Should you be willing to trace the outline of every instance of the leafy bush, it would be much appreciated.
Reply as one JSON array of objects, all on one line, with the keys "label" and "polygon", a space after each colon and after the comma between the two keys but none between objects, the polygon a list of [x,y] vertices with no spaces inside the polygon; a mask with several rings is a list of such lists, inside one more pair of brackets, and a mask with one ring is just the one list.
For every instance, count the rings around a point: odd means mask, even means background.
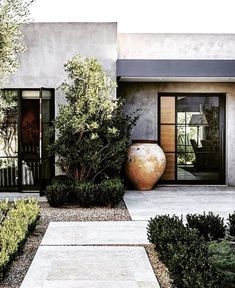
[{"label": "leafy bush", "polygon": [[209,246],[209,253],[210,261],[214,267],[216,267],[219,271],[223,273],[224,277],[225,277],[226,283],[223,287],[226,288],[234,288],[235,286],[235,249],[231,247],[230,243],[228,241],[224,240],[225,241],[219,242],[219,243],[215,241],[210,243]]},{"label": "leafy bush", "polygon": [[163,215],[161,216],[156,216],[155,218],[151,218],[147,226],[147,232],[148,240],[155,245],[156,249],[160,254],[162,260],[166,263],[167,263],[169,258],[171,257],[170,252],[171,254],[171,246],[174,245],[182,238],[183,232],[185,228],[183,224],[182,219],[174,215],[171,217],[168,215]]},{"label": "leafy bush", "polygon": [[210,264],[208,256],[208,248],[207,243],[203,238],[198,235],[198,231],[196,229],[192,229],[183,225],[182,219],[176,216],[170,217],[168,214],[163,216],[157,216],[149,221],[147,229],[148,235],[148,239],[154,244],[162,259],[166,264],[169,270],[170,276],[172,280],[173,287],[184,288],[192,288],[190,287],[199,288],[219,288],[223,287],[223,278],[217,270]]},{"label": "leafy bush", "polygon": [[208,259],[208,251],[207,242],[202,238],[198,236],[198,232],[196,230],[187,228],[184,231],[180,240],[176,244],[168,246],[170,257],[167,264],[172,281],[174,287],[183,288],[199,288],[208,287],[219,288],[223,287],[223,279],[217,271],[213,268]]},{"label": "leafy bush", "polygon": [[35,200],[18,200],[13,204],[7,204],[9,208],[8,212],[1,226],[0,233],[0,278],[2,279],[10,263],[13,259],[26,240],[28,233],[35,228],[36,223],[39,217],[39,206]]},{"label": "leafy bush", "polygon": [[94,205],[97,204],[97,185],[91,182],[84,182],[76,181],[74,187],[75,198],[78,204],[83,207],[89,207]]},{"label": "leafy bush", "polygon": [[231,236],[235,236],[235,211],[233,214],[229,214],[228,223],[229,233]]},{"label": "leafy bush", "polygon": [[60,88],[65,96],[68,105],[61,105],[52,130],[53,136],[56,129],[57,136],[54,142],[49,146],[49,150],[58,157],[57,164],[64,173],[72,180],[99,182],[106,177],[113,177],[120,174],[121,168],[125,160],[130,138],[130,133],[138,118],[137,114],[130,116],[124,114],[123,107],[123,102],[112,98],[113,91],[116,86],[115,82],[103,71],[102,67],[96,59],[82,57],[78,54],[65,64],[65,70],[68,74],[68,78],[62,84]]},{"label": "leafy bush", "polygon": [[111,179],[103,180],[98,186],[98,204],[100,205],[113,206],[119,202],[120,202],[123,196],[124,196],[125,190],[124,186],[121,180],[117,178],[113,178],[115,179]]},{"label": "leafy bush", "polygon": [[103,180],[101,183],[97,184],[90,182],[83,182],[77,181],[75,184],[75,188],[74,188],[76,196],[75,195],[77,203],[83,207],[87,207],[96,205],[107,206],[113,206],[121,200],[125,192],[124,187],[120,179],[116,178],[111,179]]},{"label": "leafy bush", "polygon": [[60,207],[64,205],[67,201],[69,193],[69,186],[64,183],[60,182],[55,182],[54,184],[50,185],[48,185],[46,191],[46,195],[49,205],[53,207]]},{"label": "leafy bush", "polygon": [[61,174],[63,175],[57,175],[51,180],[51,184],[57,183],[61,183],[66,184],[64,183],[69,183],[70,181],[68,177],[68,176]]},{"label": "leafy bush", "polygon": [[206,216],[205,211],[202,215],[198,214],[188,214],[186,217],[188,223],[188,227],[196,229],[199,231],[199,235],[203,236],[207,241],[213,240],[217,240],[225,237],[226,225],[225,227],[224,222],[222,218],[217,215],[216,216],[211,212],[209,212]]}]

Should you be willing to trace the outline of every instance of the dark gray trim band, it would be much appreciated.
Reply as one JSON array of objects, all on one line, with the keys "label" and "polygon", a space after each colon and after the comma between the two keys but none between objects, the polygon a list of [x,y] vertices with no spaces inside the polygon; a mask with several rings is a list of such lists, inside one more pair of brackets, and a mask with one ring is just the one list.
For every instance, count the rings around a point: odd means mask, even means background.
[{"label": "dark gray trim band", "polygon": [[117,76],[120,77],[235,77],[235,60],[163,60],[123,59],[118,59],[117,62]]}]

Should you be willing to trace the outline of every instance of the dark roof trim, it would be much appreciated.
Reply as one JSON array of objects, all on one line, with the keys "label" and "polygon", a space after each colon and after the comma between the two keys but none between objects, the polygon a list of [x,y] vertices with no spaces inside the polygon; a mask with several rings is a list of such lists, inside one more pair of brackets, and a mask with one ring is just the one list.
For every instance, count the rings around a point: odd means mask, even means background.
[{"label": "dark roof trim", "polygon": [[117,62],[117,76],[120,77],[235,77],[235,60],[163,60],[123,59],[118,59]]}]

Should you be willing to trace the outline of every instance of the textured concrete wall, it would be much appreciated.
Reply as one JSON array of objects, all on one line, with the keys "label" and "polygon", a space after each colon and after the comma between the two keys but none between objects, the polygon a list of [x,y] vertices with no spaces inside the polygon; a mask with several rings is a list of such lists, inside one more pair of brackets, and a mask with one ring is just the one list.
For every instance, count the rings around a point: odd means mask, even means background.
[{"label": "textured concrete wall", "polygon": [[235,34],[155,34],[141,33],[127,34],[118,34],[118,58],[121,59],[235,59]]},{"label": "textured concrete wall", "polygon": [[202,92],[211,93],[226,93],[226,183],[235,187],[235,108],[235,83],[126,83],[119,83],[119,95],[126,98],[127,102],[125,108],[126,113],[129,113],[140,107],[146,110],[134,129],[132,137],[134,139],[150,139],[157,140],[158,128],[157,106],[158,100],[158,92],[168,92],[178,93],[182,92],[189,93],[204,93]]},{"label": "textured concrete wall", "polygon": [[[117,23],[31,23],[23,27],[24,39],[27,50],[21,55],[21,67],[13,76],[8,86],[12,88],[37,88],[42,87],[53,88],[57,88],[64,79],[66,75],[63,67],[66,62],[79,52],[82,56],[95,57],[101,62],[106,72],[114,79],[116,79],[117,42]],[[56,93],[56,102],[62,102],[63,98],[57,90]]]}]

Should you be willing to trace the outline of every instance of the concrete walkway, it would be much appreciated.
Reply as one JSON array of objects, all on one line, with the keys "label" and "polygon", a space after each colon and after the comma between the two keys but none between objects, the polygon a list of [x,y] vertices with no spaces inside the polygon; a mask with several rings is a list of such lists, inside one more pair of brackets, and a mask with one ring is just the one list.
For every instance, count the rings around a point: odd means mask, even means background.
[{"label": "concrete walkway", "polygon": [[41,243],[41,245],[129,245],[136,244],[140,245],[149,244],[147,237],[146,229],[147,225],[147,221],[119,221],[121,222],[114,221],[97,222],[52,222],[50,223]]},{"label": "concrete walkway", "polygon": [[128,246],[131,244],[143,245],[148,243],[146,235],[146,221],[123,221],[121,222],[64,222],[50,223],[47,231],[20,288],[65,288],[63,287],[75,288],[160,288],[153,271],[144,247],[138,247]]},{"label": "concrete walkway", "polygon": [[216,214],[218,214],[226,220],[228,217],[229,213],[233,213],[235,209],[235,187],[219,186],[181,186],[173,187],[168,186],[164,187],[158,187],[154,190],[150,191],[127,191],[124,197],[124,201],[131,216],[132,220],[149,220],[152,216],[168,214],[173,215],[184,216],[189,213],[200,213],[212,211]]}]

